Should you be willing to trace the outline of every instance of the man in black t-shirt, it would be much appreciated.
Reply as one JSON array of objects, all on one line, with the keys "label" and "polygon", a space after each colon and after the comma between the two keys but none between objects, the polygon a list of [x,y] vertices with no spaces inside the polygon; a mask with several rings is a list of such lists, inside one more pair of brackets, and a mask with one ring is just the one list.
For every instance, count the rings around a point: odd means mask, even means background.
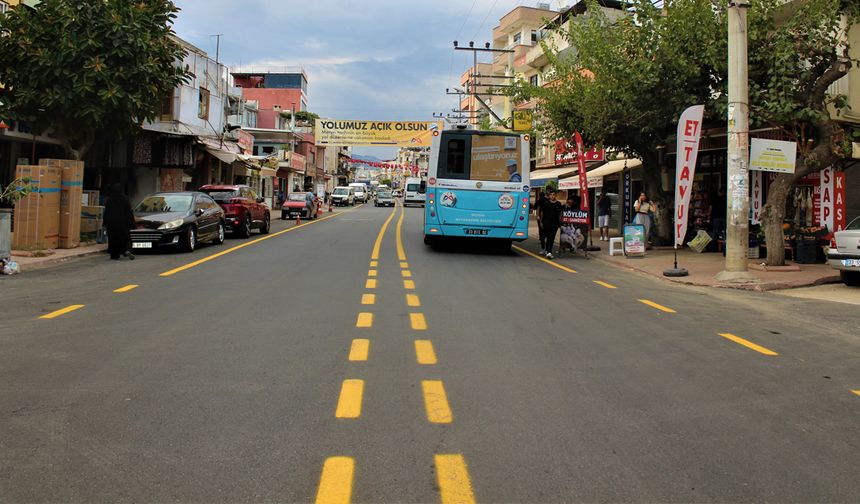
[{"label": "man in black t-shirt", "polygon": [[546,252],[545,258],[553,259],[552,251],[557,233],[559,228],[560,216],[562,209],[561,203],[557,199],[556,191],[549,191],[549,198],[542,201],[538,211],[538,223],[543,226],[545,238]]}]

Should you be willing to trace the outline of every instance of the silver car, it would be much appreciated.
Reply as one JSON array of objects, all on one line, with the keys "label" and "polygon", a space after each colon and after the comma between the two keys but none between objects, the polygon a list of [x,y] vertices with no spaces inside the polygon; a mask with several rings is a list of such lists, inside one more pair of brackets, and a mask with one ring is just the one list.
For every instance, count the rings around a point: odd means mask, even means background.
[{"label": "silver car", "polygon": [[378,192],[375,199],[375,206],[388,206],[395,207],[395,200],[391,192],[383,190]]},{"label": "silver car", "polygon": [[851,221],[845,229],[834,234],[828,253],[828,262],[835,269],[840,271],[840,277],[845,284],[851,286],[860,286],[860,216]]}]

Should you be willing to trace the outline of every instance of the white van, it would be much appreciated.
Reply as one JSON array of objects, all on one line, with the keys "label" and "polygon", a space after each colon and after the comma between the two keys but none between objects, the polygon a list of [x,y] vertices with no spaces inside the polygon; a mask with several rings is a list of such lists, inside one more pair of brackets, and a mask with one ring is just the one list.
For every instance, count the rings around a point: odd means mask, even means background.
[{"label": "white van", "polygon": [[362,183],[350,183],[348,186],[354,188],[355,192],[355,200],[363,203],[367,202],[368,197],[366,184]]},{"label": "white van", "polygon": [[414,177],[406,178],[405,185],[404,207],[412,204],[416,204],[423,207],[425,203],[426,193],[426,181],[420,178]]}]

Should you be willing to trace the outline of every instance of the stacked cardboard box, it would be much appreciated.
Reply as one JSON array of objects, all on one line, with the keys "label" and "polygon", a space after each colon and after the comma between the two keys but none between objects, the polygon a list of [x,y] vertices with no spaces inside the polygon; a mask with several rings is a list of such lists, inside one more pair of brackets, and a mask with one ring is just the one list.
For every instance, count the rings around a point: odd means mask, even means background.
[{"label": "stacked cardboard box", "polygon": [[59,222],[62,169],[54,166],[37,166],[21,165],[16,168],[16,179],[29,178],[33,191],[15,204],[14,217],[13,249],[56,249],[59,244]]},{"label": "stacked cardboard box", "polygon": [[81,219],[80,226],[81,234],[91,240],[95,240],[98,235],[98,231],[103,227],[103,220],[104,206],[90,206],[84,205],[81,210]]},{"label": "stacked cardboard box", "polygon": [[92,206],[99,205],[100,201],[98,200],[100,195],[98,190],[83,190],[82,205],[85,206]]},{"label": "stacked cardboard box", "polygon": [[51,166],[62,169],[59,223],[59,248],[77,248],[80,244],[80,234],[84,163],[80,161],[57,159],[43,159],[38,163],[42,166]]}]

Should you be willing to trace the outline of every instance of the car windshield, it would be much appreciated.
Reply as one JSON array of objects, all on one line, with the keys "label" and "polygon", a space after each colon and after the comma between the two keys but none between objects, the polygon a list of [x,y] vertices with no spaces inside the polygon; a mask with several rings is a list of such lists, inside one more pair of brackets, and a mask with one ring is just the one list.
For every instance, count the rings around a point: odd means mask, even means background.
[{"label": "car windshield", "polygon": [[406,186],[406,190],[409,191],[417,192],[419,189],[419,184],[416,184],[412,183],[414,184],[409,184]]},{"label": "car windshield", "polygon": [[349,192],[350,191],[346,188],[340,187],[335,189],[333,194],[338,195],[347,195]]},{"label": "car windshield", "polygon": [[209,190],[204,190],[205,193],[212,197],[215,201],[220,202],[225,202],[231,199],[239,196],[239,190],[215,189]]},{"label": "car windshield", "polygon": [[860,217],[857,217],[849,223],[845,229],[848,230],[860,230]]},{"label": "car windshield", "polygon": [[392,196],[391,192],[387,191],[381,191],[378,193],[378,197],[383,198],[391,198]]},{"label": "car windshield", "polygon": [[192,195],[186,194],[156,194],[148,197],[141,201],[135,208],[135,213],[156,213],[179,212],[186,212],[190,209],[193,199]]},{"label": "car windshield", "polygon": [[288,196],[289,201],[305,201],[306,198],[305,193],[292,193]]}]

